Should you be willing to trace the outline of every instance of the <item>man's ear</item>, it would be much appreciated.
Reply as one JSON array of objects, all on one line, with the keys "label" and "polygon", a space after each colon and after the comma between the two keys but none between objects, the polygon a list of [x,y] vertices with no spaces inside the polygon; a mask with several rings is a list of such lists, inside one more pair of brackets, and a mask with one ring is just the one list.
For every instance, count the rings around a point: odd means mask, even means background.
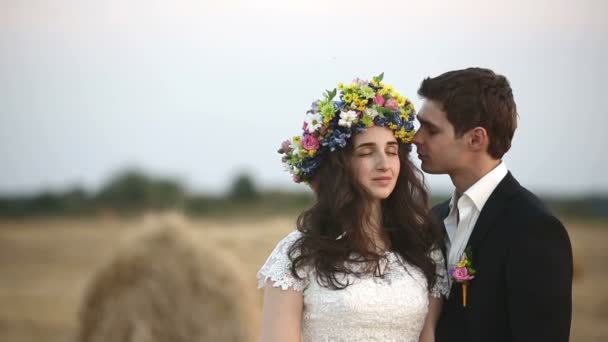
[{"label": "man's ear", "polygon": [[475,127],[468,132],[469,137],[467,143],[469,148],[474,151],[486,151],[489,143],[489,138],[486,130],[482,127]]}]

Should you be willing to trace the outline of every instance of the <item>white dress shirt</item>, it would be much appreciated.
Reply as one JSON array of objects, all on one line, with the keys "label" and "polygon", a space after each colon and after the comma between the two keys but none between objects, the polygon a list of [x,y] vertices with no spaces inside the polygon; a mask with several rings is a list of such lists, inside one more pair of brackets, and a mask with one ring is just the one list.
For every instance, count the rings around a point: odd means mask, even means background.
[{"label": "white dress shirt", "polygon": [[[455,190],[452,196],[449,215],[444,220],[445,226],[449,240],[448,245],[448,257],[447,264],[449,269],[459,261],[464,252],[471,234],[479,216],[485,204],[492,193],[508,172],[505,163],[501,163],[471,186],[460,197],[456,190]],[[453,203],[457,203],[456,207]]]}]

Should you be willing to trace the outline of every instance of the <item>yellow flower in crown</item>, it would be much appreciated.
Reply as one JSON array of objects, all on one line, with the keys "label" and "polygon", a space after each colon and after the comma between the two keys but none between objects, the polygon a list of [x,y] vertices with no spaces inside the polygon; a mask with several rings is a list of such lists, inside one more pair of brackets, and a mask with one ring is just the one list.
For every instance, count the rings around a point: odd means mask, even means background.
[{"label": "yellow flower in crown", "polygon": [[313,102],[311,109],[307,111],[302,134],[282,143],[278,152],[283,155],[282,159],[287,171],[292,172],[294,182],[309,182],[322,163],[325,156],[337,149],[345,147],[354,133],[362,132],[373,125],[387,127],[393,131],[397,140],[406,144],[411,143],[415,132],[414,127],[415,111],[411,102],[395,91],[393,87],[382,82],[383,73],[368,81],[357,78],[349,84],[340,83],[336,89],[326,91],[321,99]]}]

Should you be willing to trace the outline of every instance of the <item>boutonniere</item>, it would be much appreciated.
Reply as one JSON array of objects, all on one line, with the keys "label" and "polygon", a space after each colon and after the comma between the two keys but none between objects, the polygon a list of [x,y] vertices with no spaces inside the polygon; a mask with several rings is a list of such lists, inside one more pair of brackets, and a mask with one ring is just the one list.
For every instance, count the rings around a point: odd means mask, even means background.
[{"label": "boutonniere", "polygon": [[459,262],[455,264],[453,268],[451,268],[449,272],[453,280],[461,284],[462,288],[462,295],[463,307],[467,307],[467,290],[470,280],[474,279],[474,275],[476,272],[472,266],[472,252],[468,248],[463,254]]}]

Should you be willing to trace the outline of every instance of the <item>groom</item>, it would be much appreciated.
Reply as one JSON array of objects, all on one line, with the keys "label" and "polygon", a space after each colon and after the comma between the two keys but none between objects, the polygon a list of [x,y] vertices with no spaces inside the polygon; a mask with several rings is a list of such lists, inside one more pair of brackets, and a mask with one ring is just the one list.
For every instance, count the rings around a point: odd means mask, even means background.
[{"label": "groom", "polygon": [[476,271],[471,279],[465,282],[460,271],[450,276],[451,292],[444,302],[436,333],[436,342],[494,342],[509,341],[560,342],[569,340],[571,316],[572,253],[568,235],[562,224],[541,202],[536,196],[520,185],[507,168],[501,157],[509,150],[517,123],[517,112],[510,85],[506,78],[487,69],[470,68],[462,70],[451,71],[423,81],[418,92],[424,101],[418,115],[421,126],[413,141],[416,146],[423,171],[433,174],[448,174],[456,188],[451,199],[433,208],[433,212],[446,229],[447,268],[452,269],[466,256],[471,265],[467,272]]}]

